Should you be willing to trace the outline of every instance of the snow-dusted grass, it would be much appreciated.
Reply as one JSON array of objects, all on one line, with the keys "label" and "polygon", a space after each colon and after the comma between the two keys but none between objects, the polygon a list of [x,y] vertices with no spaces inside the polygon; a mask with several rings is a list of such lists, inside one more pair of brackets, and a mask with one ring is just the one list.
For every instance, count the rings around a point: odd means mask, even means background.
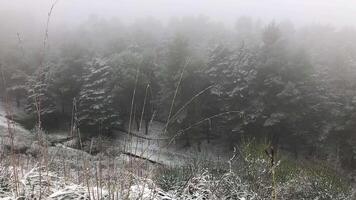
[{"label": "snow-dusted grass", "polygon": [[[36,162],[29,164],[27,169],[23,164],[19,163],[17,170],[20,175],[19,191],[16,197],[13,185],[11,185],[13,182],[11,174],[1,174],[4,179],[4,189],[9,192],[2,194],[1,198],[14,199],[19,197],[32,198],[41,196],[44,199],[118,199],[141,200],[153,200],[196,199],[200,200],[207,199],[223,199],[237,195],[234,199],[252,199],[255,194],[249,191],[248,189],[235,174],[227,173],[221,178],[215,178],[207,171],[200,171],[188,179],[182,179],[181,183],[182,187],[169,191],[162,190],[152,178],[154,176],[160,176],[157,171],[151,170],[146,171],[151,173],[147,175],[139,175],[133,171],[133,168],[127,167],[130,163],[118,166],[114,166],[106,165],[104,159],[101,162],[103,166],[99,167],[97,158],[90,158],[92,159],[86,169],[79,170],[74,168],[81,166],[72,166],[67,162],[67,172],[64,171],[64,166],[58,168],[54,167],[47,168],[44,166],[40,167],[36,166]],[[65,165],[57,160],[50,165]],[[86,172],[90,175],[85,176]]]},{"label": "snow-dusted grass", "polygon": [[[18,196],[38,196],[41,187],[42,199],[90,199],[101,199],[156,200],[185,199],[212,200],[229,199],[246,200],[250,199],[259,200],[271,198],[271,175],[268,162],[263,156],[255,155],[256,151],[241,146],[241,153],[227,161],[213,162],[192,159],[184,166],[172,166],[151,164],[141,159],[132,158],[128,159],[122,155],[114,156],[104,153],[100,153],[96,155],[91,155],[85,152],[62,145],[57,146],[48,148],[48,163],[43,162],[41,168],[37,158],[23,155],[17,155],[17,168],[19,179]],[[330,174],[322,173],[321,169],[314,171],[302,169],[287,172],[282,160],[278,166],[285,175],[290,174],[288,179],[279,178],[276,187],[277,199],[309,199],[352,200],[351,191],[346,188],[342,190],[336,190],[336,182],[330,182]],[[5,159],[0,163],[0,184],[4,191],[1,195],[0,199],[15,199],[13,172],[9,160]]]},{"label": "snow-dusted grass", "polygon": [[14,143],[14,147],[13,147],[15,151],[19,151],[31,146],[31,145],[34,140],[34,136],[27,130],[20,125],[6,118],[6,114],[5,110],[3,106],[3,102],[0,101],[0,144],[4,147],[9,148],[10,142],[10,137],[8,129],[8,123],[9,121],[12,130],[14,134],[13,133],[14,139],[13,137]]},{"label": "snow-dusted grass", "polygon": [[[25,154],[15,154],[13,161],[4,151],[0,165],[0,199],[11,199],[41,197],[41,199],[109,199],[147,200],[194,199],[200,200],[207,199],[218,200],[222,199],[253,200],[271,199],[272,190],[276,191],[277,199],[317,199],[344,200],[353,199],[351,188],[342,180],[338,179],[334,172],[318,165],[298,166],[287,160],[280,160],[276,167],[276,185],[272,187],[271,169],[269,165],[269,161],[264,154],[264,146],[251,140],[241,144],[236,152],[231,152],[232,158],[221,156],[215,144],[202,144],[200,153],[194,147],[180,150],[173,146],[167,146],[168,140],[149,140],[118,132],[114,136],[89,139],[84,139],[81,148],[76,141],[49,147],[47,141],[38,142],[31,132],[14,123],[15,134],[15,146],[18,148],[22,146],[27,148]],[[163,138],[168,136],[161,133],[163,125],[155,122],[150,128],[150,132],[147,136],[142,132],[132,131],[137,135],[152,138]],[[6,138],[7,133],[7,120],[0,111],[0,134]],[[62,138],[68,135],[64,132],[55,134],[46,139],[55,139]],[[136,158],[123,153],[131,153],[142,158]],[[75,146],[67,145],[72,142]]]}]

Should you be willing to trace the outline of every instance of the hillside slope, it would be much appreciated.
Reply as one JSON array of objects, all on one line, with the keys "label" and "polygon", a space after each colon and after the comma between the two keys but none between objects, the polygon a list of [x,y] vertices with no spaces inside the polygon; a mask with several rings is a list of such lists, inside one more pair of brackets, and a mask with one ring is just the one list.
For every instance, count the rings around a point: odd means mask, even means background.
[{"label": "hillside slope", "polygon": [[13,135],[14,149],[16,151],[24,151],[31,146],[31,145],[34,140],[34,135],[28,130],[27,130],[20,125],[6,117],[6,112],[2,102],[0,102],[0,143],[2,148],[8,149],[10,148],[11,140],[10,134],[11,135]]}]

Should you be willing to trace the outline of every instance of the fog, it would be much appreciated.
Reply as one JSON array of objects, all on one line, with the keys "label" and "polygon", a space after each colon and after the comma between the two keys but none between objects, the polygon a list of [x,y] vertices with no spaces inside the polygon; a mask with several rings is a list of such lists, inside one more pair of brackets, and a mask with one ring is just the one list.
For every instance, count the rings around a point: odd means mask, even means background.
[{"label": "fog", "polygon": [[[348,27],[356,25],[356,2],[347,0],[315,0],[311,1],[289,0],[250,0],[248,1],[240,0],[152,0],[148,1],[140,0],[58,0],[54,8],[50,21],[49,28],[49,32],[52,37],[67,35],[67,32],[78,27],[87,21],[92,19],[109,20],[112,25],[116,24],[127,25],[133,24],[148,19],[164,25],[178,19],[178,20],[186,17],[197,17],[213,23],[220,24],[218,29],[227,28],[235,28],[236,20],[242,16],[248,16],[262,24],[267,24],[272,21],[292,23],[295,27],[299,27],[307,25],[330,25],[337,28]],[[0,44],[18,43],[17,33],[26,40],[27,39],[34,43],[39,43],[43,38],[48,13],[55,0],[0,0]]]},{"label": "fog", "polygon": [[[230,25],[240,16],[246,15],[261,19],[264,21],[275,20],[290,20],[296,24],[315,23],[332,24],[338,26],[351,25],[355,25],[356,11],[356,2],[348,0],[278,0],[196,0],[151,0],[149,1],[141,0],[59,0],[53,18],[53,23],[76,24],[92,15],[108,18],[116,17],[125,22],[131,22],[138,18],[153,17],[163,21],[166,21],[173,17],[192,16],[203,15]],[[1,0],[0,5],[0,10],[1,20],[12,20],[15,16],[19,19],[33,19],[41,23],[45,20],[46,15],[51,5],[55,1],[47,0]]]}]

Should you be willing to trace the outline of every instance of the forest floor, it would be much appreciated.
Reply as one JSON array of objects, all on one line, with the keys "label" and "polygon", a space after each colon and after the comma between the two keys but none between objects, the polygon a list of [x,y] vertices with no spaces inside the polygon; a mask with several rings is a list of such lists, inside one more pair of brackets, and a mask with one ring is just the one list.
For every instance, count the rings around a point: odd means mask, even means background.
[{"label": "forest floor", "polygon": [[[7,118],[6,115],[7,115],[3,106],[4,105],[0,105],[0,142],[1,146],[7,148],[11,148],[8,146],[9,142],[5,142],[10,140],[9,127],[10,126],[11,127],[11,131],[13,134],[13,139],[16,151],[24,151],[25,147],[30,147],[35,138],[33,134],[31,134],[29,130],[27,130],[20,125]],[[20,111],[17,112],[20,113]]]},{"label": "forest floor", "polygon": [[[350,200],[355,199],[356,190],[351,194],[347,182],[339,181],[338,177],[317,166],[311,170],[305,170],[292,165],[290,161],[285,160],[277,166],[281,174],[278,186],[271,185],[271,180],[269,162],[262,156],[253,157],[254,150],[247,154],[243,152],[229,152],[227,147],[223,147],[219,141],[213,141],[199,145],[183,146],[171,142],[171,136],[163,134],[164,124],[157,122],[151,123],[148,135],[132,126],[130,135],[127,130],[117,131],[110,136],[82,137],[71,138],[68,131],[61,131],[39,134],[34,131],[27,130],[20,125],[7,119],[5,111],[0,105],[0,199],[10,200],[21,199],[52,199],[61,200],[90,199],[99,200],[114,199],[141,200],[206,199],[217,200],[221,199],[254,200],[270,199],[272,193],[276,192],[281,199],[327,199]],[[13,136],[13,141],[9,134],[8,125]],[[246,148],[255,148],[251,142]],[[260,148],[257,153],[264,151]],[[18,111],[17,115],[23,114]]]},{"label": "forest floor", "polygon": [[[153,182],[155,171],[166,168],[190,165],[195,159],[216,160],[222,160],[221,156],[211,148],[207,151],[208,147],[202,145],[200,153],[195,147],[180,149],[174,143],[169,145],[170,139],[167,135],[162,134],[164,125],[158,122],[153,122],[150,127],[147,136],[143,131],[131,130],[132,135],[124,131],[117,131],[110,136],[80,138],[79,142],[77,138],[67,140],[69,134],[68,131],[58,131],[51,133],[44,133],[41,146],[38,136],[33,131],[27,130],[20,125],[8,119],[4,108],[1,104],[0,109],[0,137],[1,141],[0,188],[0,199],[16,199],[15,196],[42,196],[42,199],[87,199],[92,195],[92,199],[173,199],[174,194],[165,193]],[[98,191],[98,180],[110,182],[124,176],[126,187],[115,196],[109,186],[107,190],[100,188],[100,195]],[[96,179],[84,182],[89,174]],[[10,133],[14,136],[12,141],[9,132],[8,125],[10,125]],[[15,111],[17,116],[24,114],[19,111]],[[97,178],[99,171],[101,178]],[[44,142],[46,148],[42,148]],[[132,182],[127,183],[128,179]],[[14,182],[10,181],[15,178]]]}]

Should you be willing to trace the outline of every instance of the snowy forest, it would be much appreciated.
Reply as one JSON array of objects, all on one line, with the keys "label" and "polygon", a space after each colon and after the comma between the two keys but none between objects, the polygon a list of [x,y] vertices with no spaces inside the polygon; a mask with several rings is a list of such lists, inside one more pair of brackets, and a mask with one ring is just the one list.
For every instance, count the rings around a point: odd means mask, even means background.
[{"label": "snowy forest", "polygon": [[190,199],[205,200],[234,199],[240,200],[285,199],[351,200],[356,198],[356,30],[353,25],[341,26],[326,23],[295,23],[291,20],[279,19],[266,20],[250,15],[238,16],[230,27],[213,18],[202,15],[178,16],[165,21],[152,17],[140,18],[130,22],[93,15],[70,27],[55,25],[56,8],[62,3],[58,0],[45,9],[44,18],[31,24],[31,19],[24,20],[10,12],[0,12],[0,67],[1,71],[0,92],[0,199],[108,199],[157,200]]}]

